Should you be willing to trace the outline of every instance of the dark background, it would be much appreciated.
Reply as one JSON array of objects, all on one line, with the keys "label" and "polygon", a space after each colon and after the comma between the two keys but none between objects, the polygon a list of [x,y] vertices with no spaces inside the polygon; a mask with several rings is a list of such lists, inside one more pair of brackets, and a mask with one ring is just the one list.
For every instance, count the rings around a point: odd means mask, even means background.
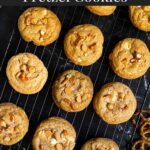
[{"label": "dark background", "polygon": [[[125,6],[134,5],[150,5],[150,1],[148,0],[0,0],[0,4],[2,5],[9,6],[24,6],[39,5],[44,6],[42,5],[48,6],[49,4],[49,6],[53,5],[58,6],[63,5],[68,6],[72,6],[70,5],[74,6],[79,5],[77,6],[92,5],[116,5],[123,6],[127,5]],[[27,2],[24,2],[25,1]]]},{"label": "dark background", "polygon": [[[90,76],[93,81],[96,93],[105,83],[116,81],[122,82],[131,87],[137,98],[139,111],[141,108],[150,109],[150,102],[149,98],[150,94],[150,89],[149,85],[150,77],[148,73],[141,78],[134,80],[125,80],[115,75],[109,66],[108,56],[117,42],[127,37],[135,37],[144,40],[150,49],[150,34],[140,31],[131,25],[128,15],[128,7],[118,7],[113,15],[106,17],[100,17],[92,14],[83,7],[68,7],[64,6],[62,7],[48,7],[58,15],[62,23],[62,30],[59,39],[54,43],[46,47],[37,47],[31,43],[27,43],[22,40],[18,31],[17,22],[19,15],[27,8],[15,7],[4,7],[0,8],[0,102],[13,102],[24,109],[30,119],[30,127],[29,131],[22,141],[15,145],[10,147],[5,147],[0,144],[0,150],[32,150],[31,141],[37,125],[43,120],[51,116],[59,116],[64,118],[71,122],[75,128],[77,133],[77,142],[75,150],[79,150],[83,143],[91,138],[98,137],[105,137],[110,138],[116,141],[120,147],[120,150],[129,150],[131,144],[138,136],[135,126],[130,121],[126,123],[114,126],[113,125],[109,125],[102,121],[94,112],[92,104],[86,109],[79,113],[67,113],[57,108],[52,99],[51,94],[51,86],[57,75],[61,72],[68,69],[76,69]],[[73,26],[84,23],[91,23],[97,25],[102,31],[104,33],[105,39],[103,54],[102,58],[93,65],[88,67],[80,67],[73,64],[66,58],[63,49],[63,42],[64,36],[69,29]],[[49,72],[49,77],[47,82],[43,89],[40,93],[33,95],[23,95],[16,92],[10,87],[6,77],[5,71],[8,60],[15,54],[20,52],[30,52],[36,54],[41,59],[42,59]]]}]

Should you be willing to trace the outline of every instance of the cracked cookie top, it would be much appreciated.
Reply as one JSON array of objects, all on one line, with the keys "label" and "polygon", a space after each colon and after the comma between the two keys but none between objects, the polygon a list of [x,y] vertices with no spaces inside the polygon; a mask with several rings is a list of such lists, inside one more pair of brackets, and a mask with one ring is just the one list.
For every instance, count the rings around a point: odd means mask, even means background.
[{"label": "cracked cookie top", "polygon": [[53,85],[53,89],[52,92],[53,98],[57,106],[61,108],[66,111],[71,112],[75,112],[80,111],[86,108],[90,103],[92,99],[93,95],[93,85],[91,79],[87,76],[77,71],[73,70],[70,70],[63,72],[56,80]]},{"label": "cracked cookie top", "polygon": [[150,6],[130,6],[129,9],[129,13],[130,19],[134,26],[141,30],[149,32],[150,30]]},{"label": "cracked cookie top", "polygon": [[106,16],[110,15],[115,11],[116,7],[117,6],[86,6],[87,9],[91,12],[97,15],[102,16]]},{"label": "cracked cookie top", "polygon": [[118,43],[109,57],[110,61],[110,64],[115,73],[119,76],[123,78],[130,79],[135,79],[144,75],[148,69],[150,65],[150,54],[148,48],[144,42],[138,39],[132,38],[126,38]]},{"label": "cracked cookie top", "polygon": [[11,103],[3,103],[1,104],[0,105],[0,144],[7,145],[12,145],[18,142],[24,137],[28,130],[29,124],[28,118],[24,111],[19,107]]},{"label": "cracked cookie top", "polygon": [[48,76],[48,72],[42,61],[36,56],[30,53],[21,53],[12,57],[9,61],[7,65],[6,72],[10,85],[18,92],[24,94],[33,94],[39,92],[43,87],[47,80]]},{"label": "cracked cookie top", "polygon": [[112,140],[107,138],[94,138],[96,139],[92,139],[88,141],[82,146],[81,150],[119,150],[119,148],[117,144]]},{"label": "cracked cookie top", "polygon": [[83,25],[79,25],[74,27],[69,31],[65,37],[64,44],[64,48],[66,56],[74,63],[81,66],[87,66],[92,64],[96,62],[101,56],[102,55],[104,38],[102,33],[100,29],[97,27],[93,25],[89,24],[85,24]]},{"label": "cracked cookie top", "polygon": [[136,109],[136,99],[129,87],[121,83],[117,82],[112,82],[114,83],[110,83],[103,86],[101,90],[97,93],[94,99],[94,108],[96,112],[103,120],[109,124],[119,124],[127,121],[131,118],[134,113]]},{"label": "cracked cookie top", "polygon": [[25,41],[30,42],[32,41],[35,45],[40,46],[45,46],[55,41],[59,36],[61,28],[61,24],[57,16],[51,11],[45,8],[41,7],[32,7],[23,12],[22,14],[19,18],[18,23],[18,27],[21,35]]},{"label": "cracked cookie top", "polygon": [[75,145],[76,133],[72,125],[67,121],[61,118],[57,117],[52,117],[42,122],[37,129],[34,135],[32,143],[34,150],[73,150],[73,149]]}]

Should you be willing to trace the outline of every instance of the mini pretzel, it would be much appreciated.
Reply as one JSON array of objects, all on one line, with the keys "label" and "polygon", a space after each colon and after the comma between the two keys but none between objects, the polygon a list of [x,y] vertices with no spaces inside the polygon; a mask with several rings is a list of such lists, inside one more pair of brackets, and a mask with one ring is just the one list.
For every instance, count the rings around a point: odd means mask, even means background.
[{"label": "mini pretzel", "polygon": [[134,144],[133,143],[132,150],[137,150],[138,147],[138,150],[143,150],[145,149],[145,145],[147,145],[150,149],[150,137],[146,135],[150,134],[150,110],[142,110],[141,113],[139,112],[135,113],[133,120],[132,119],[133,124],[135,124],[136,126],[137,122],[135,119],[135,117],[139,116],[140,115],[140,121],[138,127],[140,127],[140,134],[142,137],[142,139],[141,140],[137,140]]},{"label": "mini pretzel", "polygon": [[[139,115],[140,115],[140,122],[138,126],[138,128],[145,122],[150,120],[150,110],[142,110],[141,113],[139,111],[135,113],[133,119],[132,118],[132,122],[135,126],[137,123],[137,122],[135,118],[136,117]],[[147,118],[144,114],[147,114],[148,116]]]},{"label": "mini pretzel", "polygon": [[146,140],[150,141],[150,137],[147,137],[146,134],[150,134],[150,121],[145,122],[141,127],[140,132],[140,133],[142,137]]},{"label": "mini pretzel", "polygon": [[[145,140],[140,140],[136,141],[133,145],[131,150],[140,150],[144,150],[145,145],[147,145],[150,149],[150,142],[149,142]],[[140,145],[139,146],[139,147],[136,146]],[[137,149],[137,148],[138,148],[139,149]]]}]

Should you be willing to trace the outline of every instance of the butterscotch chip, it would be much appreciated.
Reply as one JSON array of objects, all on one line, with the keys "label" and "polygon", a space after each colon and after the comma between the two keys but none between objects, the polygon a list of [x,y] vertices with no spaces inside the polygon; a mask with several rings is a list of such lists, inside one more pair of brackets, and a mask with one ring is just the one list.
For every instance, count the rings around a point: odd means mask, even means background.
[{"label": "butterscotch chip", "polygon": [[57,16],[51,11],[43,7],[31,7],[22,13],[22,14],[19,18],[18,22],[18,26],[20,33],[22,37],[25,41],[30,42],[32,41],[35,45],[40,46],[45,46],[54,42],[59,36],[61,28],[61,24]]},{"label": "butterscotch chip", "polygon": [[24,137],[28,130],[29,125],[29,121],[27,116],[23,109],[22,109],[11,103],[3,103],[1,104],[0,105],[0,144],[5,145],[11,145],[15,144],[21,140]]},{"label": "butterscotch chip", "polygon": [[93,85],[91,79],[87,76],[77,71],[73,70],[70,70],[63,72],[56,80],[53,85],[52,90],[53,99],[57,106],[64,110],[68,112],[76,112],[81,111],[87,107],[90,103],[92,99],[93,95]]},{"label": "butterscotch chip", "polygon": [[12,57],[9,61],[7,65],[6,72],[10,85],[18,92],[24,94],[33,94],[39,92],[43,87],[47,80],[48,76],[48,72],[42,61],[36,56],[30,53],[21,53]]},{"label": "butterscotch chip", "polygon": [[131,38],[126,38],[118,43],[115,47],[113,51],[109,56],[110,64],[115,73],[119,76],[126,79],[135,79],[140,77],[144,75],[147,71],[150,65],[150,55],[149,50],[145,43],[139,39]]},{"label": "butterscotch chip", "polygon": [[150,6],[130,6],[129,9],[129,16],[131,21],[134,26],[143,31],[149,32],[150,30]]},{"label": "butterscotch chip", "polygon": [[69,31],[65,37],[64,42],[64,48],[66,56],[74,63],[77,65],[83,66],[87,66],[92,64],[96,62],[101,56],[102,55],[104,38],[102,33],[101,30],[97,27],[93,25],[89,24],[85,24],[83,25],[79,25],[74,27]]},{"label": "butterscotch chip", "polygon": [[[99,117],[100,117],[106,122],[109,124],[118,124],[123,123],[127,121],[131,118],[134,113],[136,109],[137,104],[136,99],[132,92],[130,88],[123,84],[118,82],[112,82],[114,83],[110,83],[103,86],[102,88],[96,95],[93,102],[94,108]],[[124,95],[122,96],[120,98],[120,95]],[[111,96],[111,97],[109,96],[110,94]]]},{"label": "butterscotch chip", "polygon": [[71,124],[67,121],[61,118],[57,117],[52,117],[42,122],[38,127],[35,133],[32,141],[33,149],[36,150],[45,150],[49,149],[59,150],[73,150],[73,149],[75,145],[76,134],[75,130]]},{"label": "butterscotch chip", "polygon": [[119,150],[119,148],[117,144],[112,140],[107,138],[94,138],[96,139],[92,139],[88,141],[82,146],[81,150]]},{"label": "butterscotch chip", "polygon": [[87,9],[94,14],[101,16],[107,16],[113,14],[114,10],[115,12],[116,6],[86,6]]}]

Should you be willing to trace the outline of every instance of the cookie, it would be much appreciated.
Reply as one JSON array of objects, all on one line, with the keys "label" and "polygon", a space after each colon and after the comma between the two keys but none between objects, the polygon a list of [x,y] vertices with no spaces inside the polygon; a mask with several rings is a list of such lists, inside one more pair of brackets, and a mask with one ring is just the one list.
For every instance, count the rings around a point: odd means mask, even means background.
[{"label": "cookie", "polygon": [[107,138],[96,138],[92,139],[88,141],[82,146],[81,150],[119,150],[119,148],[117,144],[112,140]]},{"label": "cookie", "polygon": [[86,7],[91,13],[101,16],[107,16],[113,14],[116,8],[116,6],[86,6]]},{"label": "cookie", "polygon": [[67,121],[61,118],[57,117],[52,117],[42,122],[37,129],[35,133],[32,141],[33,149],[36,150],[73,150],[73,149],[75,145],[76,134],[75,130],[71,124]]},{"label": "cookie", "polygon": [[24,137],[28,130],[29,125],[29,121],[27,116],[23,109],[19,107],[14,104],[10,103],[1,103],[0,106],[0,144],[5,145],[12,145],[18,143]]},{"label": "cookie", "polygon": [[150,30],[150,6],[130,6],[129,9],[129,16],[131,21],[134,26],[143,31],[149,32]]},{"label": "cookie", "polygon": [[88,66],[96,62],[101,56],[102,55],[104,38],[102,33],[100,29],[97,27],[93,25],[89,24],[85,24],[83,25],[79,25],[74,27],[69,31],[65,37],[64,42],[64,48],[66,56],[71,60],[74,64],[82,66]]},{"label": "cookie", "polygon": [[77,71],[73,70],[70,70],[63,72],[56,80],[53,85],[52,90],[53,99],[57,106],[64,110],[68,112],[76,112],[81,111],[87,107],[90,103],[92,99],[93,95],[93,85],[91,79],[87,76]]},{"label": "cookie", "polygon": [[51,11],[43,7],[31,7],[22,13],[18,20],[18,28],[22,37],[26,42],[30,42],[32,41],[35,45],[40,46],[45,46],[54,42],[59,36],[61,29],[61,24],[57,16]]},{"label": "cookie", "polygon": [[114,83],[111,83],[104,85],[101,89],[96,95],[93,102],[94,108],[99,117],[100,117],[106,122],[109,124],[118,124],[126,122],[131,118],[134,113],[136,109],[137,104],[136,99],[134,95],[129,87],[121,83],[117,82],[112,82]]},{"label": "cookie", "polygon": [[109,57],[110,63],[111,66],[115,73],[119,76],[126,79],[135,79],[140,77],[144,75],[147,71],[150,65],[150,55],[149,50],[145,43],[139,39],[131,38],[126,38],[118,43]]},{"label": "cookie", "polygon": [[36,56],[30,53],[21,53],[12,57],[9,61],[7,65],[6,72],[10,85],[18,92],[24,94],[34,94],[40,91],[43,87],[47,80],[48,76],[48,72],[42,61]]}]

